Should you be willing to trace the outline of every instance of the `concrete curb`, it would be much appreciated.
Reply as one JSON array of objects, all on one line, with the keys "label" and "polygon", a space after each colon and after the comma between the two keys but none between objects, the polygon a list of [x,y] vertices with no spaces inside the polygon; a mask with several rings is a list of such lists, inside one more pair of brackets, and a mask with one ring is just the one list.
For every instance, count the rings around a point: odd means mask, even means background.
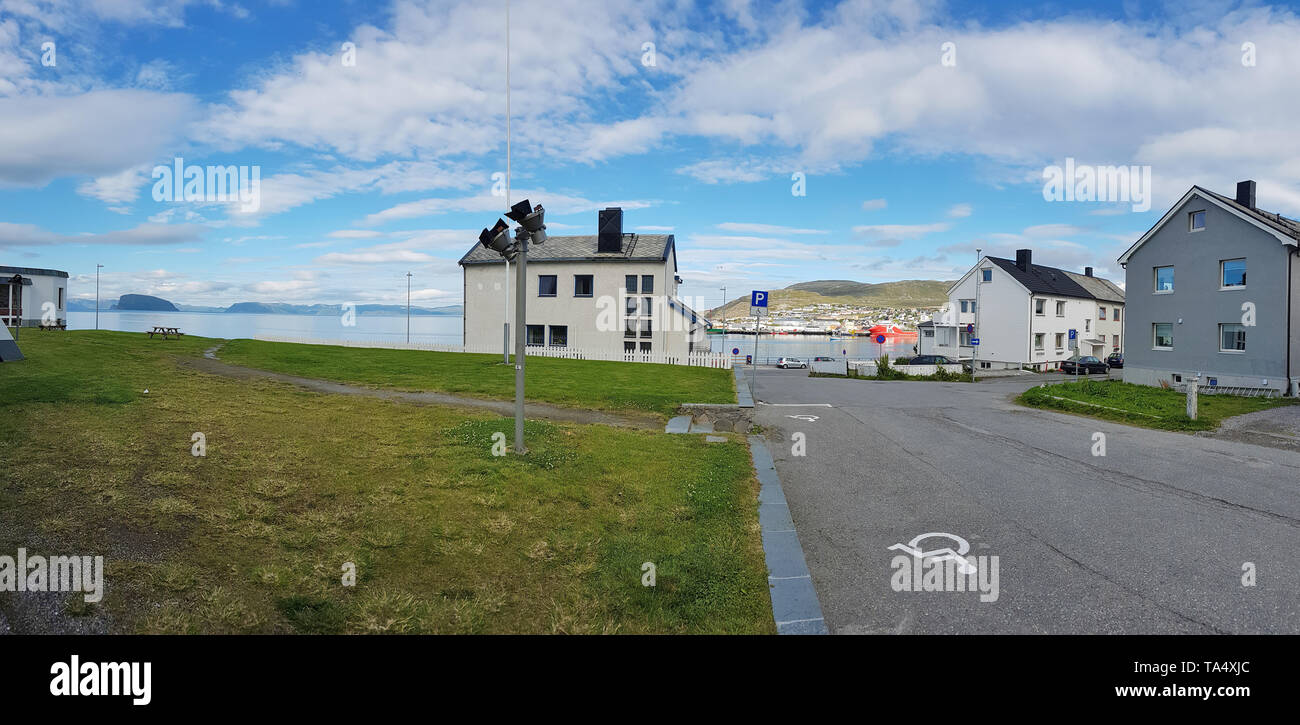
[{"label": "concrete curb", "polygon": [[748,438],[753,463],[761,487],[759,495],[759,517],[774,619],[778,634],[829,634],[817,596],[771,454],[762,438],[751,434]]},{"label": "concrete curb", "polygon": [[748,380],[742,368],[733,368],[738,402],[738,407],[745,408],[750,408],[754,407],[754,400]]}]

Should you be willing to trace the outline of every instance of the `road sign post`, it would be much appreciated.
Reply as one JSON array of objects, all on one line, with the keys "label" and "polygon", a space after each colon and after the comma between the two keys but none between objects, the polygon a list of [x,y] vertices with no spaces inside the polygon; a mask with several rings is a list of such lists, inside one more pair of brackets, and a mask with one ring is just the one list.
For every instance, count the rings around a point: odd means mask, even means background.
[{"label": "road sign post", "polygon": [[769,293],[765,291],[756,291],[751,291],[751,311],[755,318],[755,341],[753,359],[753,364],[751,368],[751,394],[755,393],[756,383],[756,369],[758,362],[758,352],[759,338],[761,334],[761,316],[767,313]]},{"label": "road sign post", "polygon": [[[1075,357],[1079,357],[1078,350],[1077,329],[1071,329],[1068,330],[1069,344],[1069,349],[1075,351]],[[1078,382],[1078,370],[1080,360],[1076,360],[1074,364],[1076,383]]]}]

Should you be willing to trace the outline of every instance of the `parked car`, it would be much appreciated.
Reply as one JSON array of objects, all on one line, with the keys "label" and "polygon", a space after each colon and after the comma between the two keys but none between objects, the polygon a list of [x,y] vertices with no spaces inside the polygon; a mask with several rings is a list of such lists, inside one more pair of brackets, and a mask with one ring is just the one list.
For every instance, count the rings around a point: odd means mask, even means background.
[{"label": "parked car", "polygon": [[1122,353],[1114,352],[1107,357],[1106,362],[1111,368],[1124,368],[1124,357]]},{"label": "parked car", "polygon": [[1092,373],[1106,374],[1110,367],[1104,362],[1093,356],[1081,356],[1075,355],[1068,359],[1063,361],[1060,366],[1061,371],[1068,374],[1082,374],[1086,375]]},{"label": "parked car", "polygon": [[787,357],[782,357],[778,359],[777,366],[779,368],[787,369],[792,368],[806,368],[808,367],[807,363],[797,358]]},{"label": "parked car", "polygon": [[819,362],[834,362],[836,358],[829,356],[815,356],[812,361]]},{"label": "parked car", "polygon": [[956,364],[956,361],[950,359],[942,355],[921,355],[912,357],[908,362],[899,361],[899,364],[922,365],[943,365]]}]

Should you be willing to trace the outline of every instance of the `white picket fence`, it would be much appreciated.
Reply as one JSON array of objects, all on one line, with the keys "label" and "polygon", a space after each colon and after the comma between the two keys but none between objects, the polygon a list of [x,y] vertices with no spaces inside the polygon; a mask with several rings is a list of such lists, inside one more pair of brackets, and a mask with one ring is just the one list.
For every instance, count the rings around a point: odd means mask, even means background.
[{"label": "white picket fence", "polygon": [[[678,365],[731,369],[733,360],[731,353],[694,352],[683,355],[656,353],[594,351],[571,347],[527,346],[526,357],[543,357],[582,360],[593,360]],[[356,340],[329,340],[259,335],[254,338],[261,341],[363,348],[414,350],[437,352],[472,353],[502,355],[501,345],[444,345],[428,343],[414,343]]]}]

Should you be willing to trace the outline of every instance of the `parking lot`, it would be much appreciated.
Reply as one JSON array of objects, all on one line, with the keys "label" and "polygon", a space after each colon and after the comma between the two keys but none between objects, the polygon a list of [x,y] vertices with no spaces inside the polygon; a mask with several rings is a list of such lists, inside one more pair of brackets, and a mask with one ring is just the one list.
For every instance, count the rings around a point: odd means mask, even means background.
[{"label": "parking lot", "polygon": [[[1063,375],[1028,375],[969,383],[887,382],[808,377],[806,370],[758,370],[755,420],[764,427],[830,631],[838,633],[1187,633],[1300,632],[1300,574],[1292,559],[1300,540],[1300,453],[1236,441],[1149,430],[1017,406],[1011,400],[1028,387]],[[892,563],[918,535],[953,534],[916,543],[923,559],[937,548],[969,543],[962,560],[997,556],[997,596],[989,602],[976,591],[901,591]],[[1097,433],[1104,435],[1104,455],[1097,455]],[[1243,575],[1254,572],[1253,586],[1243,585]]]}]

